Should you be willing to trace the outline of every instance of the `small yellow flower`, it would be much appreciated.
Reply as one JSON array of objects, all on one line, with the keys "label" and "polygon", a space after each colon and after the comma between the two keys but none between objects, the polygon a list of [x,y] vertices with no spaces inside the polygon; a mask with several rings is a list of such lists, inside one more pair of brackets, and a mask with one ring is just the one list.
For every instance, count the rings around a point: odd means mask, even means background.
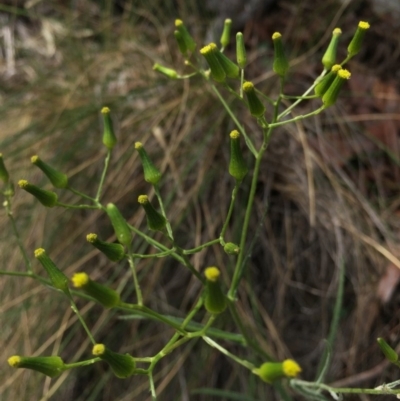
[{"label": "small yellow flower", "polygon": [[206,268],[204,273],[207,280],[214,282],[216,282],[218,279],[220,275],[220,270],[216,267],[210,267]]},{"label": "small yellow flower", "polygon": [[80,273],[75,273],[71,279],[74,286],[74,287],[79,288],[83,287],[88,284],[88,283],[90,279],[89,277],[86,273],[82,272],[78,272]]},{"label": "small yellow flower", "polygon": [[302,370],[300,366],[295,361],[291,359],[288,359],[283,361],[283,371],[286,377],[296,377]]}]

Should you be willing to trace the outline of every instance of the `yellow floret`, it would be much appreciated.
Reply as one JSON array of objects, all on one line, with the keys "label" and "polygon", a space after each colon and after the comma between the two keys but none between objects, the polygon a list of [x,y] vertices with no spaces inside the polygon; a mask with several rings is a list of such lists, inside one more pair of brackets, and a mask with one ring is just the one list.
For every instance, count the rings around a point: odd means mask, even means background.
[{"label": "yellow floret", "polygon": [[218,279],[220,275],[220,270],[216,267],[210,267],[206,268],[204,273],[207,280],[214,282],[216,282]]},{"label": "yellow floret", "polygon": [[103,355],[106,349],[106,348],[104,344],[96,344],[93,346],[92,353],[93,355],[98,356]]},{"label": "yellow floret", "polygon": [[8,358],[8,364],[12,367],[18,367],[18,365],[19,365],[21,361],[21,358],[22,357],[14,355],[16,356],[10,356],[12,357]]},{"label": "yellow floret", "polygon": [[80,273],[75,273],[71,279],[74,286],[74,287],[79,288],[83,287],[88,283],[90,279],[88,275],[87,274],[83,272],[78,272]]},{"label": "yellow floret", "polygon": [[351,75],[351,74],[348,70],[344,69],[340,69],[342,70],[339,70],[338,75],[340,78],[346,79],[349,79]]},{"label": "yellow floret", "polygon": [[98,236],[96,235],[98,234],[91,233],[87,235],[86,238],[88,242],[93,243],[96,241]]},{"label": "yellow floret", "polygon": [[37,258],[45,254],[45,249],[41,248],[39,248],[34,251],[34,256]]},{"label": "yellow floret", "polygon": [[286,359],[288,360],[283,361],[283,366],[282,366],[284,374],[288,377],[296,377],[302,370],[300,366],[295,361],[291,359]]},{"label": "yellow floret", "polygon": [[240,135],[240,134],[237,130],[233,130],[232,132],[231,130],[230,137],[230,138],[235,139],[237,139]]},{"label": "yellow floret", "polygon": [[141,204],[145,204],[149,202],[148,200],[148,196],[146,195],[140,195],[138,198],[138,202]]},{"label": "yellow floret", "polygon": [[29,184],[27,180],[20,180],[19,179],[18,184],[20,188],[24,188]]}]

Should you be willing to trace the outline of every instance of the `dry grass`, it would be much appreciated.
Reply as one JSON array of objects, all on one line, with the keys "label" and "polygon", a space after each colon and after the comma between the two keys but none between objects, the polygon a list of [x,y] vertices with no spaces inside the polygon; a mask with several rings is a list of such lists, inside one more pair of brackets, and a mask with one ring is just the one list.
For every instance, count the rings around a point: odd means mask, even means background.
[{"label": "dry grass", "polygon": [[[51,6],[39,3],[25,10],[26,17],[4,13],[3,53],[12,55],[1,64],[0,122],[1,150],[15,180],[23,177],[41,185],[46,185],[40,173],[30,168],[29,156],[37,154],[68,174],[74,187],[94,193],[105,152],[101,143],[101,107],[108,104],[117,123],[119,143],[115,149],[103,199],[117,204],[133,225],[144,228],[143,214],[136,204],[137,195],[147,191],[132,143],[141,140],[164,173],[162,190],[177,240],[184,248],[197,246],[219,235],[233,184],[226,172],[228,156],[227,134],[233,126],[202,81],[169,82],[150,70],[156,60],[175,67],[181,60],[172,41],[174,2],[122,3],[126,8],[113,7],[109,0],[103,8],[87,0],[74,9],[55,1]],[[400,159],[396,149],[379,146],[366,135],[369,126],[357,124],[358,105],[349,97],[320,117],[275,132],[260,178],[252,227],[255,237],[240,295],[240,317],[265,351],[279,358],[295,357],[303,367],[305,379],[313,379],[328,331],[337,287],[337,270],[343,262],[346,268],[345,300],[328,380],[350,385],[372,386],[396,378],[396,372],[385,364],[374,341],[380,335],[397,344],[399,319],[396,309],[397,295],[384,304],[377,288],[389,263],[400,268],[398,245],[398,167],[393,166]],[[0,290],[2,366],[10,354],[61,354],[68,362],[88,356],[89,343],[63,297],[33,282],[2,276]],[[127,301],[134,296],[127,267],[112,265],[89,247],[83,238],[90,231],[112,239],[112,229],[100,212],[45,210],[18,190],[15,199],[15,215],[29,254],[42,245],[67,274],[83,269],[120,290]],[[244,29],[250,45],[250,74],[258,79],[260,89],[274,93],[276,81],[267,71],[271,53],[260,40],[285,27],[295,61],[289,90],[298,93],[305,89],[318,69],[323,35],[332,20],[340,18],[349,33],[362,16],[355,1],[342,7],[332,1],[312,11],[316,2],[303,1],[300,8],[284,1],[260,23],[248,23]],[[230,398],[191,393],[198,388],[215,388],[240,393],[255,399],[273,399],[273,392],[241,368],[201,343],[192,342],[161,361],[156,370],[155,381],[161,400],[226,400]],[[147,379],[139,376],[123,381],[114,379],[103,364],[68,372],[51,381],[33,373],[0,369],[0,400],[149,400]],[[158,324],[142,320],[120,319],[121,314],[111,313],[85,301],[78,302],[97,340],[138,356],[153,355],[168,339],[171,332]],[[146,304],[167,315],[182,316],[195,300],[200,286],[186,271],[167,258],[138,264]],[[23,263],[5,217],[1,216],[3,269],[24,270]],[[210,264],[224,267],[224,279],[228,284],[233,262],[217,246],[194,256],[192,262],[198,271]],[[179,2],[177,14],[192,22],[198,39],[205,35],[206,25],[200,18],[195,2]],[[229,233],[232,239],[238,238],[246,192],[245,182]],[[240,345],[225,344],[229,349],[259,364],[263,358]],[[248,131],[257,135],[258,126],[229,98]],[[216,326],[236,330],[227,316],[221,316]],[[325,15],[326,23],[312,24],[312,12]],[[149,250],[137,237],[135,245],[141,253]],[[354,62],[355,73],[369,72]],[[370,107],[361,114],[373,121]],[[73,202],[75,197],[68,195],[63,200]]]}]

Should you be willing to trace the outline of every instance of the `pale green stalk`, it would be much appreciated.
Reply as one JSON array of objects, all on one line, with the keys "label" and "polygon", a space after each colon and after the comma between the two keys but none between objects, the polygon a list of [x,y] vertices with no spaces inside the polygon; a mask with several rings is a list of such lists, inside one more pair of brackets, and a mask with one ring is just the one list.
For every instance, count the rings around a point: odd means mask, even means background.
[{"label": "pale green stalk", "polygon": [[224,237],[229,224],[230,219],[233,211],[234,205],[239,188],[240,184],[241,183],[236,180],[235,181],[235,186],[232,192],[230,205],[228,211],[227,216],[223,225],[219,238],[221,245],[225,245]]},{"label": "pale green stalk", "polygon": [[285,110],[285,111],[278,115],[277,120],[278,121],[285,116],[290,113],[292,109],[296,107],[304,98],[306,96],[311,92],[320,81],[326,74],[328,72],[325,68],[320,75],[316,78],[314,82],[304,93],[300,98]]},{"label": "pale green stalk", "polygon": [[80,322],[87,334],[89,338],[93,345],[97,344],[96,343],[96,342],[88,327],[85,322],[76,305],[71,296],[69,296],[69,300],[71,305],[71,308],[78,318]]},{"label": "pale green stalk", "polygon": [[239,131],[243,136],[248,147],[252,153],[256,158],[257,155],[257,151],[249,137],[248,137],[244,128],[239,122],[235,115],[218,90],[215,85],[211,84],[212,89],[216,94],[218,97],[220,101],[236,125]]},{"label": "pale green stalk", "polygon": [[108,150],[107,153],[104,163],[104,168],[101,177],[95,200],[98,203],[101,196],[101,194],[105,179],[109,164],[111,156],[111,150]]},{"label": "pale green stalk", "polygon": [[174,240],[174,238],[172,228],[166,214],[162,198],[160,193],[158,184],[153,185],[153,186],[155,190],[155,193],[159,203],[161,211],[161,213],[164,217],[166,220],[166,227],[168,235],[173,242]]},{"label": "pale green stalk", "polygon": [[253,364],[247,361],[242,359],[231,353],[220,345],[210,338],[204,335],[202,338],[204,341],[212,347],[217,349],[218,350],[223,354],[227,356],[236,362],[253,372],[256,368]]},{"label": "pale green stalk", "polygon": [[[334,343],[339,326],[339,322],[342,311],[344,292],[345,270],[345,266],[344,261],[341,260],[339,270],[339,279],[336,297],[333,314],[328,337],[327,341],[328,343],[321,358],[321,362],[317,374],[319,383],[324,379],[324,374],[322,374],[323,365],[322,364],[328,357],[329,349],[333,348]],[[324,372],[326,373],[327,368]]]},{"label": "pale green stalk", "polygon": [[32,272],[32,266],[29,258],[21,239],[19,233],[11,208],[11,199],[10,197],[6,197],[6,202],[5,200],[4,206],[6,210],[7,215],[11,223],[13,232],[15,237],[17,241],[17,243],[25,263],[28,272]]},{"label": "pale green stalk", "polygon": [[66,364],[64,364],[65,370],[75,368],[77,367],[88,366],[100,361],[101,361],[101,359],[97,357],[91,359],[77,362]]},{"label": "pale green stalk", "polygon": [[393,390],[389,388],[382,386],[382,388],[375,389],[355,388],[337,388],[321,383],[312,382],[308,382],[303,380],[295,379],[291,379],[290,384],[294,389],[299,388],[305,388],[310,389],[316,391],[326,391],[332,394],[360,394],[383,395],[396,395],[400,394],[400,389]]},{"label": "pale green stalk", "polygon": [[143,305],[143,300],[139,282],[138,279],[135,265],[133,257],[130,248],[128,251],[128,260],[131,270],[133,278],[137,300],[138,305]]},{"label": "pale green stalk", "polygon": [[199,252],[208,247],[216,244],[220,243],[220,239],[214,239],[199,246],[191,249],[185,250],[183,250],[183,254],[187,255],[192,254]]}]

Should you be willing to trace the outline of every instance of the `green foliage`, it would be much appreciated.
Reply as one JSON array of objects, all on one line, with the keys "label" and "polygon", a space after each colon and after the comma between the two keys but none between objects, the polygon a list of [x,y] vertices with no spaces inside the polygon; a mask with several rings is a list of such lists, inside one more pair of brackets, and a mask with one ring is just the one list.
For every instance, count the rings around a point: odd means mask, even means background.
[{"label": "green foliage", "polygon": [[[229,59],[222,51],[229,42],[231,20],[226,21],[221,39],[222,49],[212,42],[197,52],[198,46],[182,20],[176,20],[174,34],[180,51],[185,59],[182,68],[190,68],[190,73],[181,75],[174,69],[155,64],[154,70],[175,81],[196,77],[202,79],[217,97],[235,126],[234,135],[225,143],[231,152],[230,164],[221,173],[221,179],[228,173],[234,178],[234,187],[224,223],[218,236],[189,249],[183,249],[168,216],[174,209],[173,204],[161,195],[160,188],[168,185],[152,160],[154,149],[146,151],[140,141],[135,146],[143,167],[143,186],[149,184],[158,200],[160,212],[154,208],[145,194],[139,197],[149,227],[154,233],[130,223],[113,203],[104,201],[103,187],[117,142],[108,107],[102,109],[104,127],[102,143],[108,148],[96,195],[87,194],[71,186],[66,175],[35,158],[33,163],[43,170],[54,186],[61,189],[61,195],[39,188],[21,179],[20,187],[33,195],[45,206],[66,208],[106,215],[119,244],[99,240],[95,234],[90,234],[88,241],[121,267],[120,273],[129,264],[133,286],[128,298],[107,286],[90,279],[84,272],[72,279],[74,285],[84,291],[69,291],[67,278],[40,247],[35,255],[47,272],[50,280],[34,273],[24,245],[12,214],[13,193],[5,187],[3,193],[5,200],[4,205],[25,262],[25,272],[0,272],[4,275],[30,277],[49,287],[63,292],[93,347],[91,357],[66,364],[58,357],[11,357],[11,366],[28,368],[53,376],[63,371],[105,362],[119,379],[141,374],[147,378],[152,399],[157,400],[157,391],[153,376],[159,362],[187,344],[193,347],[197,340],[216,350],[246,371],[253,378],[273,385],[283,399],[290,399],[289,390],[280,384],[282,380],[295,391],[313,399],[325,399],[324,391],[335,397],[342,393],[396,394],[400,392],[388,386],[383,390],[333,388],[321,382],[328,367],[330,358],[324,357],[318,381],[306,382],[295,378],[302,370],[294,360],[278,361],[266,352],[238,316],[241,301],[238,295],[246,271],[250,248],[249,244],[250,234],[249,223],[254,207],[256,190],[261,166],[275,128],[317,115],[336,102],[342,86],[351,74],[341,68],[333,80],[323,80],[336,58],[337,41],[331,44],[323,59],[324,69],[305,93],[296,97],[295,101],[285,108],[285,104],[294,97],[285,95],[284,86],[289,68],[279,33],[273,35],[275,54],[273,68],[279,78],[280,90],[274,100],[259,91],[253,83],[245,80],[246,53],[242,34],[237,35],[237,63]],[[141,357],[111,351],[106,345],[97,343],[93,332],[93,322],[86,323],[72,296],[97,301],[114,312],[131,311],[131,320],[146,317],[169,329],[164,332],[170,337],[155,354]],[[137,260],[167,258],[174,261],[174,268],[186,270],[197,283],[198,292],[196,301],[184,317],[170,316],[154,307],[147,306],[141,290],[152,281],[145,281],[146,272],[138,271]],[[206,279],[197,269],[189,256],[218,245],[225,253],[225,264],[234,259],[234,270],[213,267],[205,270]],[[232,224],[239,186],[244,190],[246,198],[240,235],[236,238],[228,238],[227,229]],[[227,100],[226,93],[230,95],[253,116],[260,132],[248,135],[231,105]],[[336,334],[343,295],[344,265],[328,342],[331,347]],[[349,47],[348,56],[339,66],[344,66],[358,51],[367,26],[364,22],[360,27]],[[317,106],[313,112],[287,119],[292,110],[302,102],[316,97]],[[234,399],[246,399],[236,394],[203,389],[198,392]],[[9,184],[9,174],[0,155],[0,177],[5,184]],[[229,344],[242,344],[248,353],[244,356],[235,349],[229,351]],[[386,344],[380,341],[383,351],[394,360],[394,356]],[[238,141],[240,132],[247,147],[243,153]],[[230,323],[222,329],[215,327],[216,322],[224,322],[225,318]],[[70,201],[68,195],[76,196],[84,203],[77,204]],[[141,252],[143,243],[153,250],[145,254]],[[58,197],[65,197],[69,203],[59,203]],[[314,88],[318,96],[307,96]],[[204,69],[201,54],[209,66]]]}]

